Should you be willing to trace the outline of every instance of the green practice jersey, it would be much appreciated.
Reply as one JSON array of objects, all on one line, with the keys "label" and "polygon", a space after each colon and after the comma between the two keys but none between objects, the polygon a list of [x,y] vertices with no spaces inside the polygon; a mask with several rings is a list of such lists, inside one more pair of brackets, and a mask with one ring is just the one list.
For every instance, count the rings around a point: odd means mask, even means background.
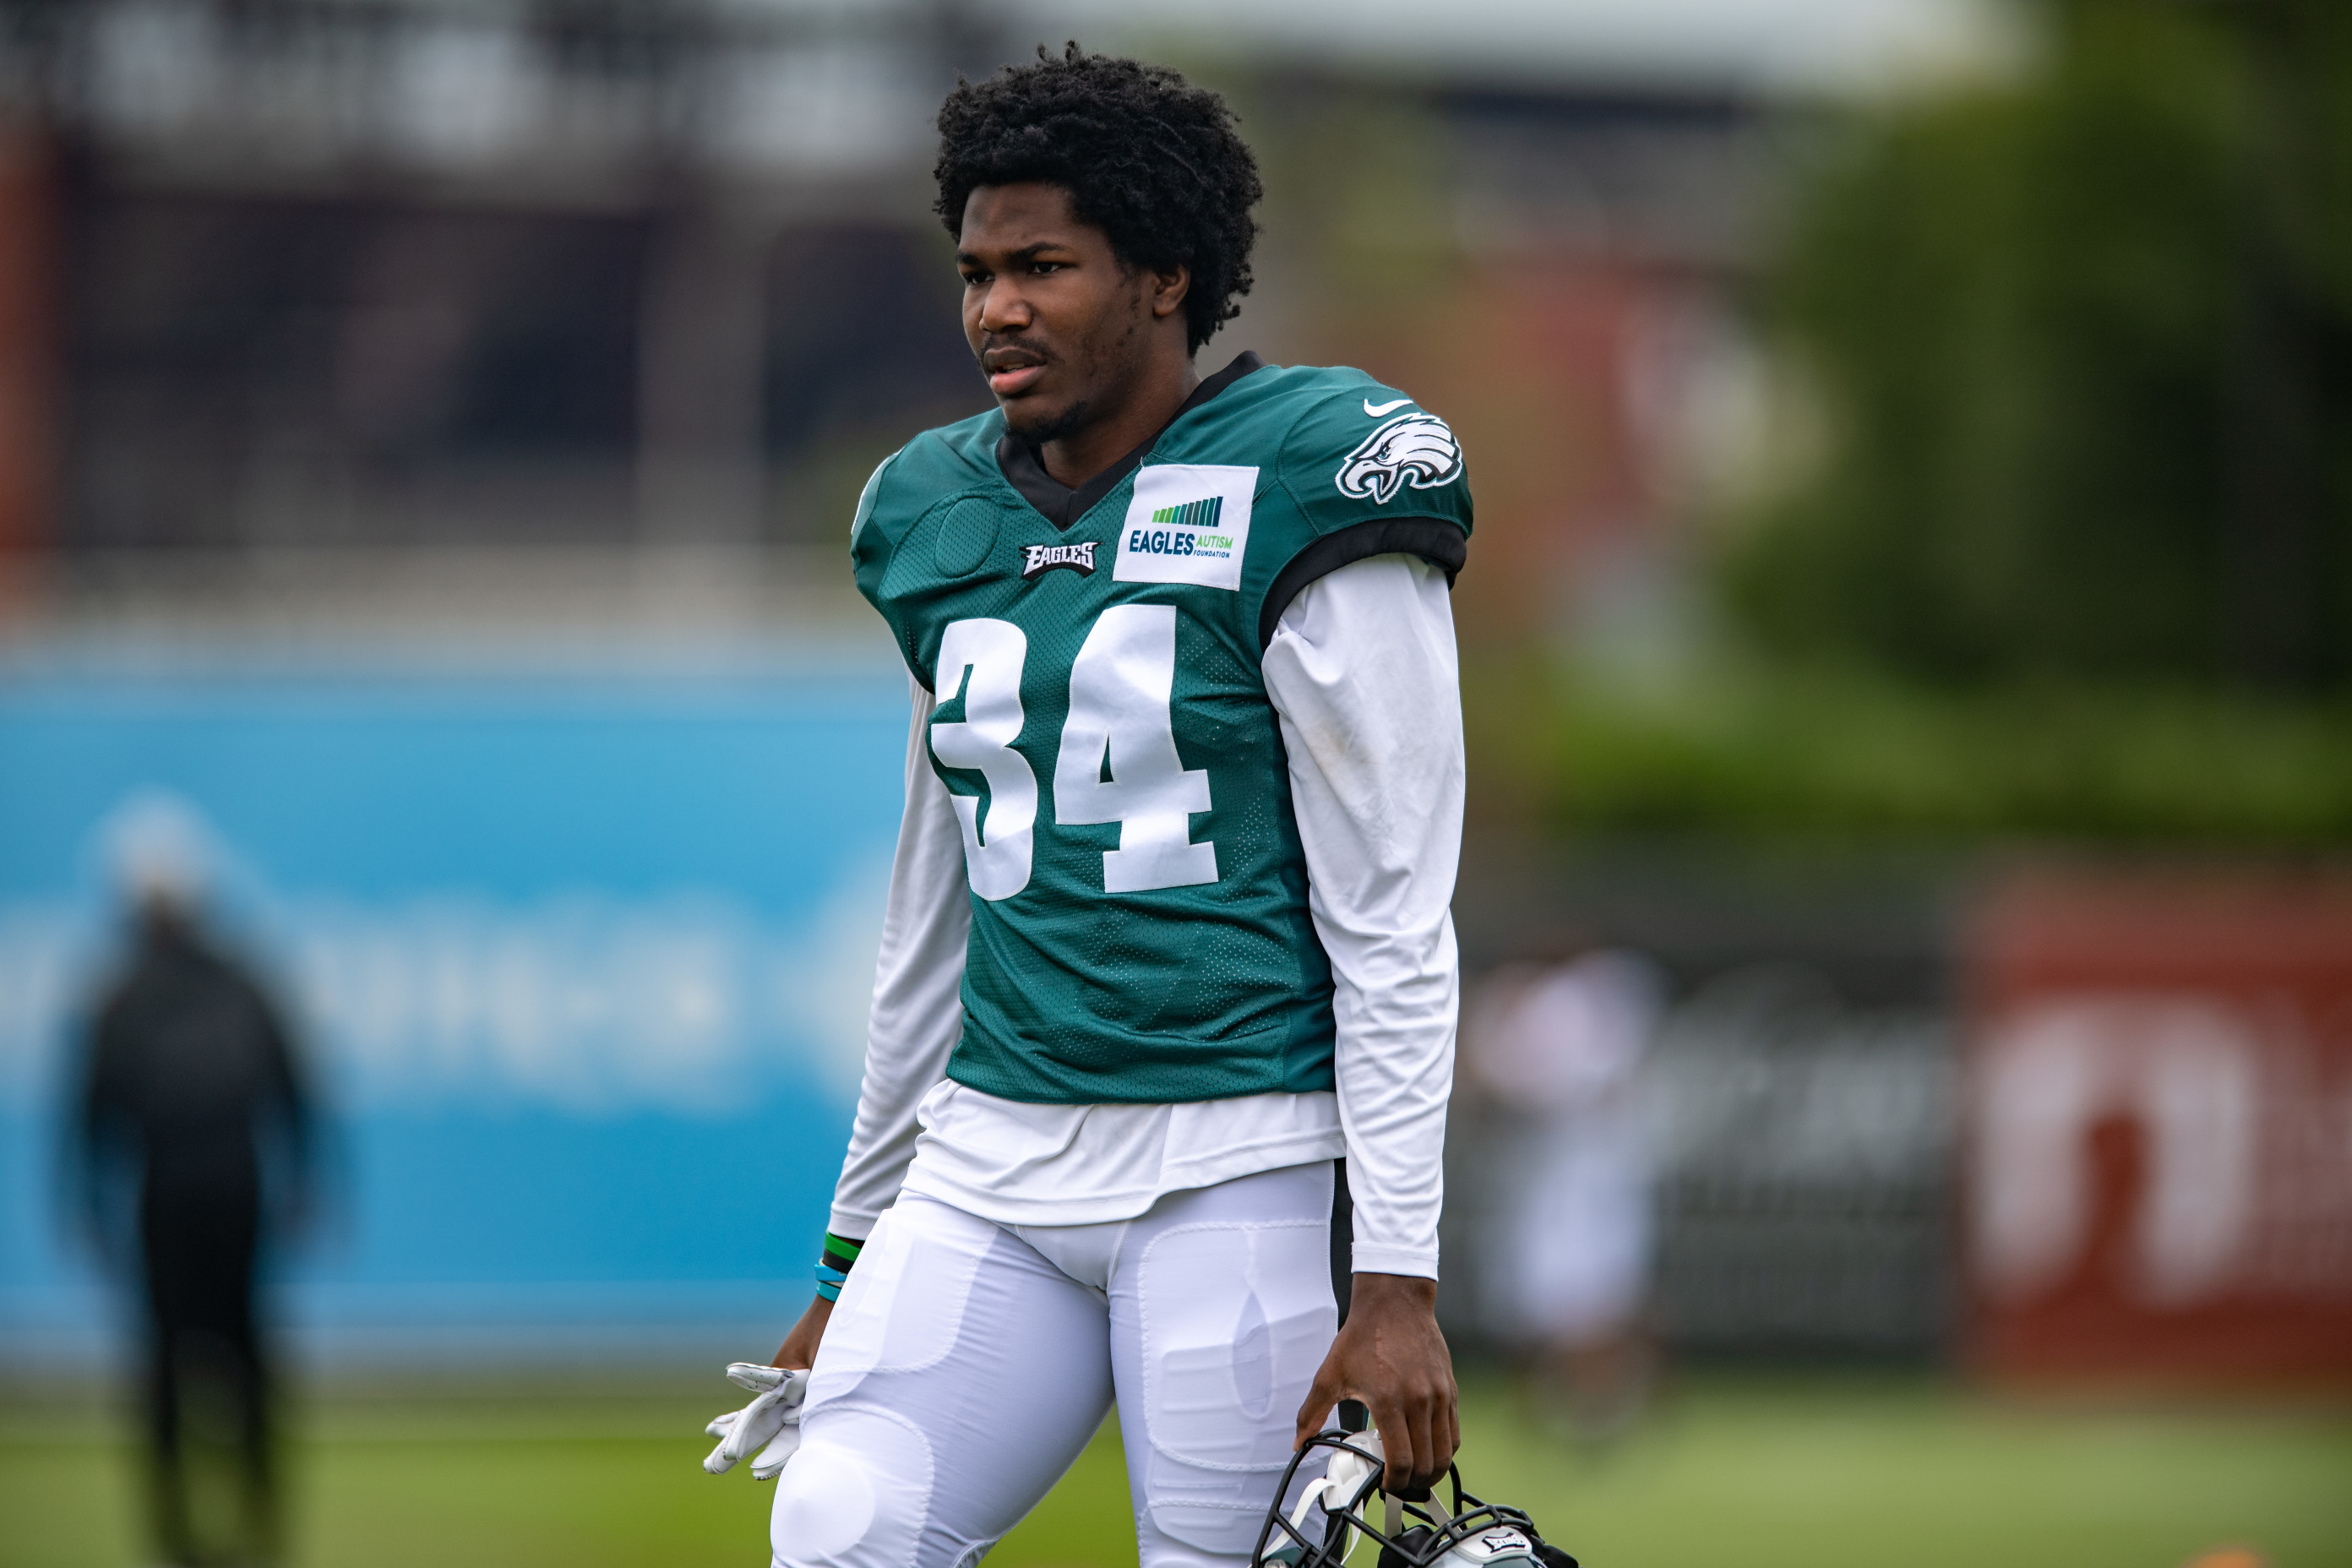
[{"label": "green practice jersey", "polygon": [[972,909],[961,1037],[947,1069],[954,1080],[1015,1101],[1171,1103],[1333,1086],[1332,977],[1308,913],[1306,872],[1277,719],[1260,674],[1261,658],[1283,610],[1307,582],[1360,558],[1403,552],[1454,573],[1464,562],[1472,507],[1458,447],[1444,422],[1354,369],[1264,366],[1246,354],[1202,387],[1149,447],[1074,492],[1055,484],[996,411],[919,437],[878,468],[861,500],[852,538],[856,583],[887,620],[911,670],[939,700],[929,729],[931,760],[961,819]]}]

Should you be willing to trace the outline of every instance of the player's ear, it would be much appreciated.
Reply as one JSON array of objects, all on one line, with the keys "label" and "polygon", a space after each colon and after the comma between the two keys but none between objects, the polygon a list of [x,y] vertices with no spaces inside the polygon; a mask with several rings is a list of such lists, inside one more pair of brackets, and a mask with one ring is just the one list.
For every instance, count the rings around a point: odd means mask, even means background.
[{"label": "player's ear", "polygon": [[1167,268],[1151,269],[1151,301],[1154,317],[1163,319],[1181,309],[1189,293],[1190,279],[1189,268],[1179,264]]}]

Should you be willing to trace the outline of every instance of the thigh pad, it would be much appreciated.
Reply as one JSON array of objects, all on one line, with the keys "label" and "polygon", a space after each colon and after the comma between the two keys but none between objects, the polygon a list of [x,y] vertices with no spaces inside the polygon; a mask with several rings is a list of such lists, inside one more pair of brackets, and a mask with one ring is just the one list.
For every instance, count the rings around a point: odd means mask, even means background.
[{"label": "thigh pad", "polygon": [[1142,1465],[1142,1491],[1151,1524],[1177,1542],[1218,1554],[1244,1553],[1254,1542],[1276,1478],[1290,1458],[1295,1414],[1336,1333],[1336,1309],[1329,1283],[1327,1221],[1255,1223],[1208,1222],[1174,1227],[1151,1239],[1141,1261],[1138,1286],[1145,1426],[1150,1452],[1129,1457]]}]

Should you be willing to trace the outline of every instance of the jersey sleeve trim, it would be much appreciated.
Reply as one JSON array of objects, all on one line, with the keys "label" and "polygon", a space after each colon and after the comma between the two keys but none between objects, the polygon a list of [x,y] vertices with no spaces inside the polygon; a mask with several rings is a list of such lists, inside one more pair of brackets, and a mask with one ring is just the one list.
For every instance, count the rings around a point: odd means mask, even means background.
[{"label": "jersey sleeve trim", "polygon": [[1262,603],[1257,631],[1261,653],[1269,646],[1281,616],[1300,591],[1315,581],[1357,561],[1385,554],[1410,554],[1429,562],[1445,574],[1449,587],[1465,563],[1467,539],[1459,522],[1433,517],[1375,518],[1318,537],[1297,553],[1277,574]]}]

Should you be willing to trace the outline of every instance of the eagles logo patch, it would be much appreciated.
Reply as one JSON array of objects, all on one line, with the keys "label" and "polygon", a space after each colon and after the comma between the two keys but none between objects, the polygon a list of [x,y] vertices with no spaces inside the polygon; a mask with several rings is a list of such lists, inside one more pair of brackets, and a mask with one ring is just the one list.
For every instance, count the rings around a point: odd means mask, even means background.
[{"label": "eagles logo patch", "polygon": [[1097,541],[1066,545],[1043,545],[1032,544],[1024,546],[1024,564],[1021,575],[1024,581],[1034,579],[1045,572],[1058,568],[1069,569],[1082,575],[1090,575],[1096,570],[1094,554]]},{"label": "eagles logo patch", "polygon": [[1375,430],[1345,458],[1334,476],[1336,486],[1343,495],[1383,505],[1406,488],[1436,489],[1455,482],[1464,468],[1458,445],[1444,421],[1426,412],[1414,412],[1392,420]]}]

